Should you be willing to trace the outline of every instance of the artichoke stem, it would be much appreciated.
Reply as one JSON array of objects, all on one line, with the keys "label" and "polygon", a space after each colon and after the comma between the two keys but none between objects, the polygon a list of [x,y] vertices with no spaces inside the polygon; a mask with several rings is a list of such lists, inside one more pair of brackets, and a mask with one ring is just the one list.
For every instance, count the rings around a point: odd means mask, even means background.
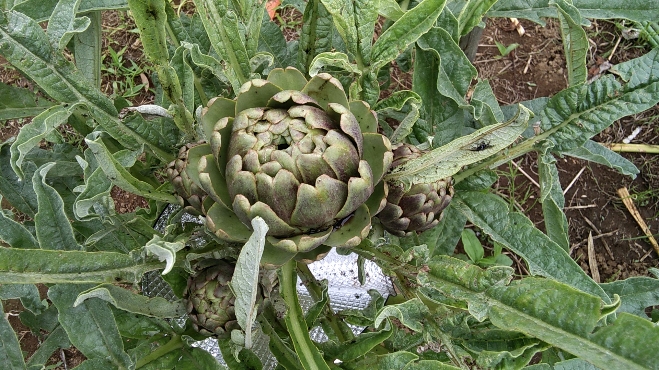
[{"label": "artichoke stem", "polygon": [[311,340],[309,333],[299,301],[296,286],[297,282],[296,263],[294,260],[290,260],[281,267],[280,274],[280,284],[281,294],[287,306],[287,312],[285,316],[285,322],[291,338],[293,345],[298,356],[305,369],[309,370],[314,369],[329,369],[320,352]]},{"label": "artichoke stem", "polygon": [[159,347],[148,355],[140,359],[136,364],[135,368],[138,369],[143,366],[165,355],[170,352],[181,348],[184,344],[180,335],[174,335],[171,340],[164,345]]},{"label": "artichoke stem", "polygon": [[[314,301],[318,301],[322,300],[322,288],[306,264],[301,262],[297,262],[298,275],[307,289],[310,295]],[[323,312],[328,321],[329,326],[341,343],[354,338],[346,338],[343,331],[340,328],[339,320],[338,319],[328,303],[324,308]]]}]

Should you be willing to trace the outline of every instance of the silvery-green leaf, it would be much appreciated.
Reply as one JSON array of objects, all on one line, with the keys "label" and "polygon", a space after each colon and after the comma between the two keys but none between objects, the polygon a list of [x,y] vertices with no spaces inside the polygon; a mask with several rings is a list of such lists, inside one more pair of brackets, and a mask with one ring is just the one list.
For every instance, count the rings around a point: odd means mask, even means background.
[{"label": "silvery-green leaf", "polygon": [[256,302],[259,289],[258,280],[260,263],[264,248],[266,235],[268,227],[264,220],[260,217],[256,217],[251,221],[253,232],[249,239],[243,247],[237,260],[233,276],[230,283],[231,288],[235,295],[235,310],[238,323],[245,334],[245,348],[252,348],[252,326],[256,318],[257,311]]},{"label": "silvery-green leaf", "polygon": [[[5,243],[13,248],[25,249],[38,248],[38,244],[37,241],[29,230],[25,228],[22,224],[15,221],[1,210],[0,211],[0,242]],[[0,202],[3,200],[2,195],[0,195]]]},{"label": "silvery-green leaf", "polygon": [[12,86],[0,83],[0,120],[6,120],[27,117],[32,117],[38,115],[53,105],[51,102],[46,99],[39,97],[29,89]]},{"label": "silvery-green leaf", "polygon": [[379,327],[384,320],[389,317],[394,317],[398,319],[403,326],[420,333],[424,331],[423,323],[424,315],[428,312],[428,308],[424,305],[422,301],[417,298],[414,298],[403,303],[392,305],[388,305],[381,309],[375,319],[374,323],[375,327]]},{"label": "silvery-green leaf", "polygon": [[75,239],[72,227],[64,210],[64,203],[61,197],[54,188],[47,184],[46,180],[46,176],[48,172],[56,163],[50,163],[40,167],[34,174],[32,180],[34,190],[37,195],[38,211],[35,216],[35,226],[37,239],[39,243],[39,247],[43,249],[60,250],[80,250],[81,248]]},{"label": "silvery-green leaf", "polygon": [[493,240],[514,252],[521,257],[528,263],[531,274],[543,276],[569,285],[575,288],[598,297],[606,303],[610,303],[610,298],[579,266],[569,255],[567,251],[562,248],[533,225],[527,217],[517,212],[511,212],[507,210],[508,205],[504,200],[493,194],[478,192],[458,191],[450,204],[461,212],[476,226],[481,229]]},{"label": "silvery-green leaf", "polygon": [[611,75],[604,75],[592,83],[570,87],[556,94],[548,101],[547,105],[540,115],[542,134],[538,137],[545,138],[553,145],[551,152],[560,153],[571,150],[581,145],[615,121],[625,116],[641,112],[655,105],[659,100],[659,50],[655,49],[641,57],[613,66],[612,71],[623,79],[623,84]]},{"label": "silvery-green leaf", "polygon": [[647,319],[646,308],[651,306],[655,306],[659,304],[659,280],[654,278],[646,277],[631,277],[624,280],[620,280],[609,283],[599,284],[609,296],[619,295],[621,300],[621,305],[619,311],[629,313]]},{"label": "silvery-green leaf", "polygon": [[560,184],[558,170],[555,163],[555,158],[549,153],[543,154],[539,152],[538,167],[539,177],[541,192],[541,200],[546,231],[547,235],[555,242],[568,252],[570,248],[569,237],[568,221],[563,211],[565,200],[562,189]]},{"label": "silvery-green leaf", "polygon": [[7,284],[5,285],[0,285],[0,299],[4,300],[11,299],[20,299],[22,305],[31,312],[36,315],[43,311],[48,305],[44,306],[41,301],[39,292],[35,284]]},{"label": "silvery-green leaf", "polygon": [[319,73],[324,67],[332,67],[349,72],[357,76],[361,76],[361,71],[356,64],[350,62],[348,57],[346,54],[339,52],[324,52],[317,55],[313,60],[309,68],[309,75],[313,77]]},{"label": "silvery-green leaf", "polygon": [[469,1],[462,9],[458,17],[460,35],[462,36],[468,33],[481,22],[482,19],[485,14],[498,0],[484,0],[482,1]]},{"label": "silvery-green leaf", "polygon": [[238,20],[236,15],[232,10],[228,9],[228,4],[227,0],[218,1],[212,0],[196,0],[195,5],[214,48],[218,55],[231,66],[237,80],[238,85],[245,83],[250,75],[249,58],[243,39],[238,28]]},{"label": "silvery-green leaf", "polygon": [[[3,365],[11,369],[25,369],[25,364],[18,339],[5,314],[0,317],[0,358],[3,359]],[[0,301],[0,309],[4,314],[4,310],[2,305],[2,301]]]},{"label": "silvery-green leaf", "polygon": [[477,75],[476,70],[459,46],[447,31],[433,26],[427,33],[420,37],[417,44],[419,48],[430,52],[438,59],[439,67],[438,71],[439,75],[436,81],[436,92],[451,99],[461,107],[465,107],[469,105],[465,99],[465,97],[473,80]]},{"label": "silvery-green leaf", "polygon": [[15,172],[22,178],[24,174],[21,167],[26,155],[33,148],[43,139],[58,127],[66,122],[69,117],[80,104],[62,104],[50,108],[40,114],[36,117],[28,124],[22,127],[14,142],[11,146],[12,161],[11,162]]},{"label": "silvery-green leaf", "polygon": [[85,17],[80,18],[76,17],[78,8],[82,0],[59,0],[49,19],[46,32],[50,40],[52,46],[54,50],[63,51],[67,44],[75,34],[82,32],[89,27],[91,22],[89,18]]},{"label": "silvery-green leaf", "polygon": [[56,350],[60,348],[65,349],[70,348],[71,344],[65,331],[61,326],[57,326],[53,331],[49,333],[45,340],[41,343],[39,347],[30,357],[26,365],[30,369],[37,368],[39,369],[44,368],[46,363]]},{"label": "silvery-green leaf", "polygon": [[380,6],[378,10],[379,14],[384,17],[388,19],[396,22],[399,18],[403,16],[405,12],[401,8],[399,4],[394,0],[380,0]]},{"label": "silvery-green leaf", "polygon": [[78,294],[86,289],[85,285],[59,284],[49,289],[48,296],[58,309],[59,321],[68,334],[72,344],[89,359],[97,358],[107,360],[118,369],[132,369],[134,365],[130,357],[124,350],[124,346],[111,310],[106,302],[99,300],[92,300],[86,301],[76,307],[72,306]]},{"label": "silvery-green leaf", "polygon": [[96,88],[100,89],[101,85],[101,66],[102,58],[101,54],[102,42],[101,40],[102,34],[101,11],[93,11],[84,14],[91,21],[87,29],[74,35],[74,57],[77,67],[81,72]]},{"label": "silvery-green leaf", "polygon": [[124,253],[108,252],[91,252],[33,249],[0,248],[0,284],[75,283],[115,283],[121,281],[137,284],[145,272],[159,269],[163,267],[161,262],[148,261],[150,262],[137,261],[132,257]]},{"label": "silvery-green leaf", "polygon": [[[176,197],[171,194],[165,193],[157,190],[150,184],[140,180],[133,176],[125,167],[129,167],[133,164],[127,166],[126,163],[122,163],[122,158],[119,154],[128,154],[125,152],[120,152],[111,154],[103,142],[102,137],[98,134],[92,133],[85,141],[88,146],[95,156],[101,169],[113,183],[123,189],[146,198],[172,203],[177,203]],[[138,151],[130,154],[134,158],[133,154],[138,154],[142,151]]]},{"label": "silvery-green leaf", "polygon": [[376,70],[390,62],[403,52],[406,48],[429,30],[430,30],[444,7],[446,0],[425,0],[415,7],[408,11],[380,36],[374,44],[371,52],[372,68]]},{"label": "silvery-green leaf", "polygon": [[588,75],[586,64],[586,58],[590,45],[585,31],[580,24],[581,16],[578,9],[569,2],[562,0],[551,0],[550,4],[556,6],[558,10],[558,17],[560,21],[564,50],[567,64],[568,80],[569,86],[573,86],[585,83],[587,79]]},{"label": "silvery-green leaf", "polygon": [[186,312],[185,304],[181,301],[171,302],[164,298],[160,297],[156,297],[150,298],[130,291],[124,288],[109,284],[103,284],[80,293],[73,304],[74,308],[91,298],[97,298],[103,300],[124,311],[152,317],[165,318],[177,318],[183,316]]},{"label": "silvery-green leaf", "polygon": [[418,158],[409,161],[391,170],[384,179],[401,183],[408,187],[418,183],[429,183],[443,179],[457,173],[462,167],[484,159],[500,151],[513,143],[525,129],[531,114],[528,109],[520,105],[517,116],[507,122],[485,127],[470,134],[457,139]]},{"label": "silvery-green leaf", "polygon": [[[623,18],[638,21],[656,21],[659,17],[659,11],[654,2],[643,0],[628,0],[624,2],[618,1],[582,0],[573,0],[572,3],[580,12],[583,18],[598,19],[602,19]],[[550,0],[500,0],[488,11],[488,16],[493,17],[515,17],[529,19],[544,25],[541,17],[556,17],[556,8],[550,5]],[[585,23],[583,19],[581,23]]]},{"label": "silvery-green leaf", "polygon": [[145,245],[145,249],[148,253],[156,256],[161,261],[166,261],[166,266],[162,273],[164,275],[171,271],[176,261],[176,253],[185,247],[185,243],[182,239],[174,242],[168,242],[164,240],[158,235],[154,235],[152,239]]},{"label": "silvery-green leaf", "polygon": [[[39,22],[45,21],[49,19],[59,0],[28,0],[24,1],[15,1],[17,5],[13,6],[13,10],[23,13]],[[81,2],[78,10],[81,14],[88,11],[122,9],[127,9],[128,5],[126,0],[86,0]]]},{"label": "silvery-green leaf", "polygon": [[476,83],[470,102],[474,109],[474,118],[480,122],[481,126],[486,126],[498,123],[505,120],[504,115],[495,96],[489,81],[485,80],[481,80]]},{"label": "silvery-green leaf", "polygon": [[194,110],[194,102],[195,90],[194,81],[195,77],[191,67],[188,63],[187,55],[187,49],[181,45],[175,51],[169,62],[178,77],[178,81],[181,87],[183,104],[188,111],[193,112]]},{"label": "silvery-green leaf", "polygon": [[588,140],[581,146],[564,153],[570,156],[587,160],[596,163],[601,164],[616,170],[622,174],[635,178],[640,172],[638,168],[630,161],[619,154],[614,152],[600,144],[591,140]]}]

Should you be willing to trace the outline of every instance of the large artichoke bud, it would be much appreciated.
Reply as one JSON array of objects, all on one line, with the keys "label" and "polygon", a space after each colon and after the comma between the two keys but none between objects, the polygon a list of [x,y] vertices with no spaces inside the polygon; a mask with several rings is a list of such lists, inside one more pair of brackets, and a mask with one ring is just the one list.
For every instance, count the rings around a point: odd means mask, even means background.
[{"label": "large artichoke bud", "polygon": [[236,319],[234,303],[236,298],[228,285],[234,273],[235,265],[223,260],[213,260],[210,265],[194,276],[189,277],[186,290],[187,312],[195,330],[206,335],[216,335],[222,337],[230,335],[231,330],[240,328]]},{"label": "large artichoke bud", "polygon": [[[323,244],[327,246],[355,246],[369,233],[371,217],[384,206],[385,189],[380,180],[390,167],[393,156],[388,139],[378,133],[375,113],[362,101],[349,102],[339,81],[327,74],[320,73],[309,81],[296,69],[274,69],[266,80],[253,80],[243,85],[234,101],[219,97],[211,100],[203,112],[202,123],[209,142],[210,154],[199,156],[199,185],[216,201],[207,214],[206,225],[220,238],[244,243],[250,235],[250,221],[258,215],[269,225],[268,242],[289,258],[296,253],[310,251]],[[265,255],[274,253],[266,247]]]},{"label": "large artichoke bud", "polygon": [[[453,190],[450,177],[436,182],[415,184],[406,192],[404,185],[394,184],[389,184],[386,206],[377,216],[385,230],[395,235],[402,236],[427,230],[435,226],[441,219],[442,212],[449,204],[452,198]],[[399,144],[393,150],[394,155],[393,168],[403,164],[409,160],[420,157],[423,153],[413,145]]]},{"label": "large artichoke bud", "polygon": [[187,212],[196,215],[200,215],[205,214],[203,204],[207,196],[206,192],[196,183],[191,180],[188,172],[189,154],[191,149],[202,144],[202,141],[197,143],[190,143],[180,148],[177,159],[169,163],[167,170],[167,175],[170,181],[173,185],[180,205],[184,207]]}]

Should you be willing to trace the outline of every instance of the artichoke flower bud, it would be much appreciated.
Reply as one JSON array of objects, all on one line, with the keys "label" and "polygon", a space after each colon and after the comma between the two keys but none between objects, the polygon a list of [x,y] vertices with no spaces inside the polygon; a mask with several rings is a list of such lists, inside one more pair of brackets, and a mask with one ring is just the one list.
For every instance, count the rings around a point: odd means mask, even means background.
[{"label": "artichoke flower bud", "polygon": [[[200,149],[197,163],[199,184],[215,202],[207,214],[206,225],[218,238],[238,242],[247,241],[251,219],[259,215],[269,225],[268,243],[290,258],[295,254],[308,252],[320,246],[356,246],[369,233],[371,217],[384,205],[385,191],[381,179],[389,169],[393,156],[389,139],[377,133],[377,117],[365,102],[349,102],[339,81],[327,74],[318,74],[309,81],[296,69],[274,69],[266,80],[253,80],[243,85],[235,99],[213,98],[202,112],[202,125],[209,142],[204,150]],[[266,246],[265,255],[274,255]]]},{"label": "artichoke flower bud", "polygon": [[235,297],[229,286],[236,265],[223,260],[213,260],[210,265],[194,276],[189,276],[185,297],[187,301],[187,312],[195,330],[206,335],[215,335],[219,337],[228,337],[233,329],[239,329],[235,313]]},{"label": "artichoke flower bud", "polygon": [[189,143],[179,149],[178,157],[174,161],[170,162],[167,168],[167,175],[169,180],[173,185],[180,205],[184,207],[187,212],[194,215],[201,215],[205,213],[203,204],[206,199],[207,194],[201,187],[191,180],[188,171],[188,165],[189,151],[193,148],[203,144],[202,141],[197,143]]},{"label": "artichoke flower bud", "polygon": [[[414,232],[419,233],[434,227],[441,220],[442,212],[449,204],[452,198],[453,192],[450,178],[430,183],[415,184],[406,192],[403,185],[390,184],[385,207],[377,216],[386,231],[398,236],[405,236]],[[394,149],[394,160],[392,166],[394,168],[412,159],[419,157],[424,153],[411,144],[399,144]]]}]

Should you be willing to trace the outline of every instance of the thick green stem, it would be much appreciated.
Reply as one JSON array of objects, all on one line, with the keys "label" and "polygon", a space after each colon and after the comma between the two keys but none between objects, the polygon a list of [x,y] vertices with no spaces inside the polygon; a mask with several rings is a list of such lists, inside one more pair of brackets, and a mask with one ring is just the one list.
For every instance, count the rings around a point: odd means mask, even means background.
[{"label": "thick green stem", "polygon": [[154,351],[148,355],[140,359],[136,364],[136,370],[143,366],[165,355],[170,352],[178,349],[183,347],[183,342],[180,335],[175,335],[169,342],[164,345],[159,347]]},{"label": "thick green stem", "polygon": [[287,306],[287,312],[285,316],[285,322],[296,352],[305,370],[325,369],[329,369],[321,354],[310,339],[309,333],[299,301],[296,288],[297,279],[296,268],[296,262],[292,260],[281,267],[280,282],[281,294]]}]

